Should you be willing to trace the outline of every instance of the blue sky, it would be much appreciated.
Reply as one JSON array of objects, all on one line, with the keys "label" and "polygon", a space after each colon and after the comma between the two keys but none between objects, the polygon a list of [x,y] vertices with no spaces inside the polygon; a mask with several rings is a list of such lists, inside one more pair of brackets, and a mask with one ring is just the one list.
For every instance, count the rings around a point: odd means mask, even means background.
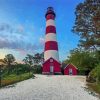
[{"label": "blue sky", "polygon": [[72,26],[74,25],[75,17],[75,13],[74,15],[75,9],[77,4],[84,1],[85,0],[0,0],[0,58],[2,58],[6,55],[5,54],[11,53],[15,56],[18,61],[20,61],[24,58],[27,53],[31,54],[35,54],[37,52],[43,52],[44,48],[44,42],[45,30],[45,26],[46,22],[45,17],[46,10],[48,6],[52,6],[54,9],[56,13],[56,20],[57,37],[59,48],[59,53],[60,59],[61,61],[65,59],[66,59],[69,54],[69,51],[76,47],[79,39],[79,37],[75,35],[75,34],[71,32]]}]

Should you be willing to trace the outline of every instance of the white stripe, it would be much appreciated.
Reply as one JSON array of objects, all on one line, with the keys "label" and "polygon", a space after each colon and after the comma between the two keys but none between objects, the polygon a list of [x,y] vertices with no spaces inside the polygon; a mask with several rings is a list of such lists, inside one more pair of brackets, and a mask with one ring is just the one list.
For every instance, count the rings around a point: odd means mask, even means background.
[{"label": "white stripe", "polygon": [[45,42],[48,41],[57,41],[56,36],[56,34],[54,33],[48,33],[47,35],[46,33]]},{"label": "white stripe", "polygon": [[59,62],[59,55],[57,50],[48,50],[44,52],[44,59],[45,61],[52,57],[53,58]]},{"label": "white stripe", "polygon": [[54,26],[55,26],[55,23],[53,19],[50,19],[46,21],[46,27],[51,25]]}]

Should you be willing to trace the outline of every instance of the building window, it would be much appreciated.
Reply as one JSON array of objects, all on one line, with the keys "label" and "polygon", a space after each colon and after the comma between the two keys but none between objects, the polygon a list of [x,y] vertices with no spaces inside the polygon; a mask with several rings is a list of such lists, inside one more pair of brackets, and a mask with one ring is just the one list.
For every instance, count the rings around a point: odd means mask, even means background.
[{"label": "building window", "polygon": [[50,59],[50,62],[53,62],[53,59]]},{"label": "building window", "polygon": [[50,73],[53,73],[54,71],[54,67],[52,66],[50,66]]},{"label": "building window", "polygon": [[70,67],[69,70],[69,75],[73,75],[73,71]]}]

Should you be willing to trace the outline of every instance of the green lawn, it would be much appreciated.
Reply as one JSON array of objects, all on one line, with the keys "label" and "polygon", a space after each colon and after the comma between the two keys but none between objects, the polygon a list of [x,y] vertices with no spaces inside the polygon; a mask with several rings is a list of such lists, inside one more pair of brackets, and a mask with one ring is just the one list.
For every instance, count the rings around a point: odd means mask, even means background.
[{"label": "green lawn", "polygon": [[26,73],[18,75],[15,74],[11,74],[7,76],[3,77],[1,82],[2,86],[10,85],[11,84],[21,81],[28,79],[32,77],[34,77],[34,76],[32,73],[28,74],[30,73]]},{"label": "green lawn", "polygon": [[100,94],[100,83],[96,84],[98,83],[89,83],[87,84],[89,88],[89,89],[94,91],[99,94]]}]

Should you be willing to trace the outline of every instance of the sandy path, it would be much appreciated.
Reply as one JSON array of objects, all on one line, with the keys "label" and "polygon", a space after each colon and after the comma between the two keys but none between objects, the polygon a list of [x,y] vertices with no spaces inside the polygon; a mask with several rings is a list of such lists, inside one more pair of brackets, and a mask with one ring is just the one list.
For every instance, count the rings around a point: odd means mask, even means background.
[{"label": "sandy path", "polygon": [[35,79],[31,79],[18,83],[14,85],[11,86],[13,87],[8,87],[0,89],[0,100],[100,100],[100,99],[96,98],[98,97],[93,96],[86,91],[84,87],[85,87],[85,77],[83,76],[62,76],[64,75],[54,76],[38,75],[37,74]]}]

